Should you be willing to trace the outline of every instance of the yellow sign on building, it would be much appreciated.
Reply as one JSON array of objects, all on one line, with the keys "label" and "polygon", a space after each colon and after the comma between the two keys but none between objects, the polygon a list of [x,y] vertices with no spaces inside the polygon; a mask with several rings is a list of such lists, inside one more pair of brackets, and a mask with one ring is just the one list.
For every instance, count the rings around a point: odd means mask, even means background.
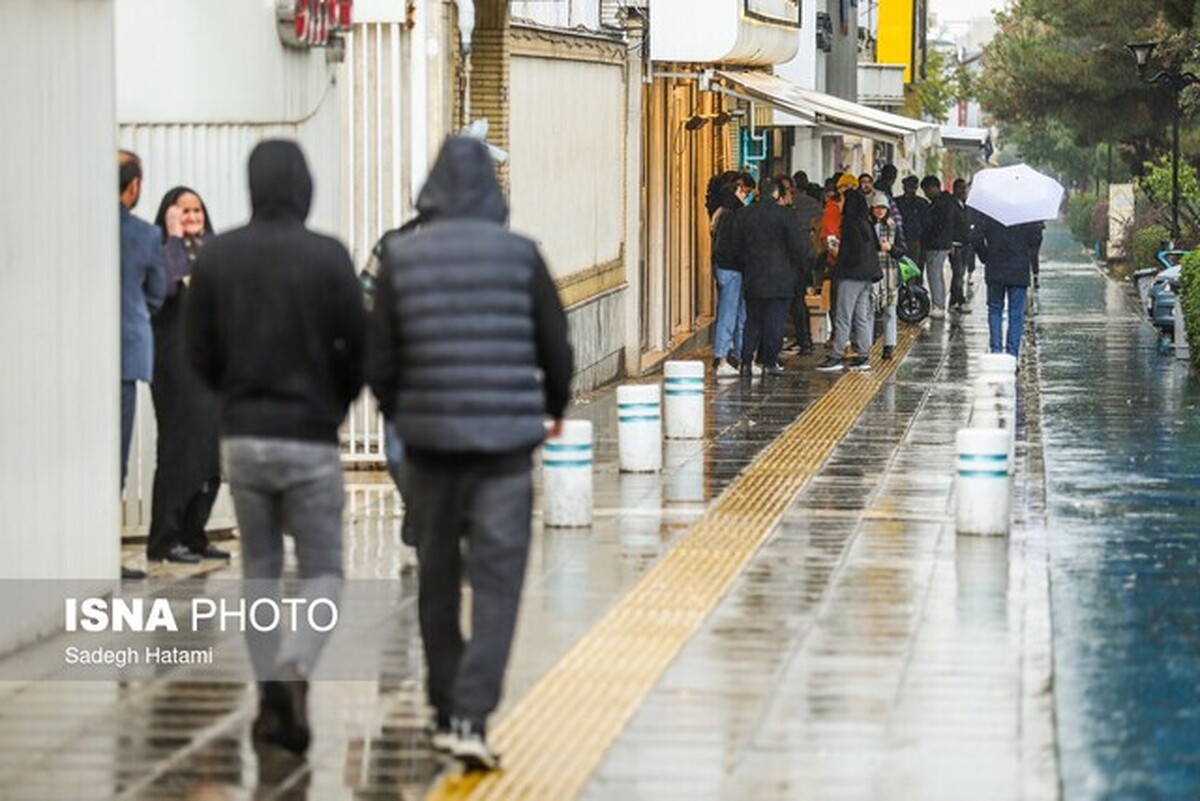
[{"label": "yellow sign on building", "polygon": [[877,61],[882,64],[905,64],[904,81],[906,85],[913,81],[914,55],[917,50],[916,23],[919,16],[917,8],[923,4],[923,0],[878,0]]}]

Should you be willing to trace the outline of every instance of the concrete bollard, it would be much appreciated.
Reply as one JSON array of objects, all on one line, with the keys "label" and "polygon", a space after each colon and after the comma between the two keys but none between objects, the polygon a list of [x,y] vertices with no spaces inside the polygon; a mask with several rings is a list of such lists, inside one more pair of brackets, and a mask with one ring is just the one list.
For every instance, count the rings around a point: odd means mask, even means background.
[{"label": "concrete bollard", "polygon": [[1016,375],[1018,363],[1016,357],[1005,353],[986,353],[980,355],[978,362],[981,374]]},{"label": "concrete bollard", "polygon": [[705,425],[705,408],[704,365],[703,361],[667,361],[664,366],[665,426],[666,439],[698,439],[703,437]]},{"label": "concrete bollard", "polygon": [[1009,529],[1011,483],[1008,452],[1009,442],[1008,432],[1002,429],[973,429],[962,429],[957,432],[956,531],[960,534],[987,535],[1008,535]]},{"label": "concrete bollard", "polygon": [[590,420],[564,420],[562,433],[559,437],[547,440],[542,447],[543,475],[543,522],[546,527],[588,527],[592,521],[593,491],[593,429]]},{"label": "concrete bollard", "polygon": [[623,472],[659,472],[662,468],[662,416],[660,387],[656,384],[640,384],[636,385],[622,385],[617,387],[618,442],[619,469]]},{"label": "concrete bollard", "polygon": [[1015,466],[1016,387],[1012,377],[999,374],[985,374],[974,381],[974,397],[969,426],[976,429],[985,428],[1002,428],[1009,433],[1009,447],[1008,452],[1010,473]]}]

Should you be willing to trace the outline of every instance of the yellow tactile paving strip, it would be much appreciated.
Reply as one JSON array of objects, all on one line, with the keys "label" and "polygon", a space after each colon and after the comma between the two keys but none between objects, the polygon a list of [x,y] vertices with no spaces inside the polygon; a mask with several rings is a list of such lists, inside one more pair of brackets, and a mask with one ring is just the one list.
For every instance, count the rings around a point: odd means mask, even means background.
[{"label": "yellow tactile paving strip", "polygon": [[872,371],[847,373],[773,442],[743,474],[732,482],[698,523],[685,533],[663,558],[517,703],[488,737],[502,755],[504,770],[488,774],[453,775],[440,782],[429,795],[430,799],[509,799],[559,801],[577,796],[656,682],[730,588],[774,528],[778,520],[852,426],[913,344],[918,329],[906,326],[900,332],[894,361],[881,362],[878,344],[872,353]]}]

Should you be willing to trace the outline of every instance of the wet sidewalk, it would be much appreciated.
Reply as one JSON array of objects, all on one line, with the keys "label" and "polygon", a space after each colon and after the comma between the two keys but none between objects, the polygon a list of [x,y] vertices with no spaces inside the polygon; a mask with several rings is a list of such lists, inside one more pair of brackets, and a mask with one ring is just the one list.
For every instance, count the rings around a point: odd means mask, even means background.
[{"label": "wet sidewalk", "polygon": [[1056,264],[1042,291],[1042,310],[1035,322],[1041,363],[1053,596],[1056,712],[1065,799],[1200,799],[1200,383],[1189,365],[1157,350],[1157,336],[1131,301],[1127,287],[1106,278],[1091,264]]},{"label": "wet sidewalk", "polygon": [[[311,695],[316,740],[304,762],[250,743],[254,695],[242,682],[201,677],[184,666],[138,682],[45,682],[0,686],[0,798],[397,799],[472,797],[634,799],[1054,799],[1196,797],[1200,655],[1195,588],[1200,429],[1194,415],[1199,392],[1186,367],[1156,355],[1152,335],[1126,304],[1125,291],[1087,264],[1049,264],[1021,366],[1013,527],[1010,538],[959,538],[953,531],[954,433],[968,418],[975,355],[986,349],[986,318],[981,298],[967,317],[927,322],[904,342],[900,364],[868,376],[817,374],[814,357],[789,360],[785,378],[711,383],[706,440],[667,443],[661,476],[623,475],[616,471],[616,408],[612,389],[582,398],[570,413],[596,423],[595,520],[590,529],[546,530],[536,518],[525,597],[504,700],[494,728],[510,767],[484,783],[456,779],[428,750],[414,579],[399,539],[400,507],[384,476],[348,474],[346,551],[349,577],[387,581],[390,613],[379,629],[379,680],[319,682]],[[238,562],[210,575],[236,577]],[[218,647],[241,652],[233,636]]]}]

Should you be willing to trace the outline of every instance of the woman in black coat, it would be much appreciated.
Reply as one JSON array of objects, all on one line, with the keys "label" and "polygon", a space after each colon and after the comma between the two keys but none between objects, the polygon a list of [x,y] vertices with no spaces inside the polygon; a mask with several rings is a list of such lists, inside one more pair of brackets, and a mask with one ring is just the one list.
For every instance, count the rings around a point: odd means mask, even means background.
[{"label": "woman in black coat", "polygon": [[162,232],[167,276],[167,300],[151,320],[156,344],[152,389],[157,425],[157,465],[153,487],[151,523],[146,552],[149,560],[194,563],[204,558],[227,559],[229,554],[210,545],[205,528],[221,482],[219,462],[219,401],[192,370],[184,351],[182,327],[182,312],[194,259],[213,230],[206,207],[196,191],[180,185],[165,193],[154,222]]}]

